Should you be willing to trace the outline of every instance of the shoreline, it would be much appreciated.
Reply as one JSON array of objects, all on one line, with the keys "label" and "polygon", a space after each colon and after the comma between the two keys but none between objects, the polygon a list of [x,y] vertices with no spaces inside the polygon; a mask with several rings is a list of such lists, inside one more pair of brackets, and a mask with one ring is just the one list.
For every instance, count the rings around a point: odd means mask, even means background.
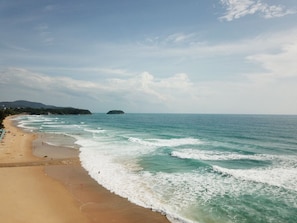
[{"label": "shoreline", "polygon": [[10,117],[7,117],[4,122],[6,133],[0,144],[0,176],[3,182],[0,186],[0,217],[6,222],[56,222],[88,223],[103,222],[119,222],[123,223],[142,222],[152,223],[150,222],[169,223],[168,219],[160,213],[154,212],[150,209],[144,208],[132,203],[126,199],[112,193],[100,185],[88,175],[87,171],[81,166],[78,156],[78,150],[48,145],[44,145],[40,139],[43,134],[26,132],[15,126]]}]

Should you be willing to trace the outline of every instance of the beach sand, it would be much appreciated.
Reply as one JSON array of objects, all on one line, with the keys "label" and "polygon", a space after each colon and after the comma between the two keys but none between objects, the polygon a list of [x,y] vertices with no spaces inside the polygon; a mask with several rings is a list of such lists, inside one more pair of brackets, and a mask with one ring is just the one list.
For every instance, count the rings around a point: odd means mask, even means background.
[{"label": "beach sand", "polygon": [[81,166],[78,157],[78,150],[61,147],[59,148],[43,143],[43,139],[44,135],[40,134],[25,132],[20,129],[15,127],[10,117],[4,120],[6,133],[3,139],[0,143],[0,216],[1,222],[14,223],[91,223],[96,222],[143,223],[164,223],[169,222],[166,217],[149,209],[143,208],[131,203],[127,200],[109,192],[92,179]]}]

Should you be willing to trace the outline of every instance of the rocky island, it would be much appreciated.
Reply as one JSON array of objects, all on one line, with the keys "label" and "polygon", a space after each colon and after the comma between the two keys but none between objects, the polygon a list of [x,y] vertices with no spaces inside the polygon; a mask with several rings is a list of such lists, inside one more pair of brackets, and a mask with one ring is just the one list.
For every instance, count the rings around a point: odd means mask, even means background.
[{"label": "rocky island", "polygon": [[106,113],[108,114],[123,114],[125,113],[121,110],[111,110]]}]

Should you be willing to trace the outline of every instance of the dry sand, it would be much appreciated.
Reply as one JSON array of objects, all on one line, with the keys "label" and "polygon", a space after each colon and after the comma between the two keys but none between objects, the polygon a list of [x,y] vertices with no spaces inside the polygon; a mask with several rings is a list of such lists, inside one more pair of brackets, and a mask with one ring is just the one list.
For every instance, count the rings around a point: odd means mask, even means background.
[{"label": "dry sand", "polygon": [[4,122],[6,133],[0,144],[0,216],[1,222],[12,223],[89,223],[101,222],[104,223],[112,222],[119,223],[154,223],[168,223],[166,217],[160,214],[133,204],[127,200],[111,193],[102,187],[93,180],[81,166],[78,157],[78,150],[49,146],[42,143],[42,135],[25,132],[14,126],[11,118],[6,118]]}]

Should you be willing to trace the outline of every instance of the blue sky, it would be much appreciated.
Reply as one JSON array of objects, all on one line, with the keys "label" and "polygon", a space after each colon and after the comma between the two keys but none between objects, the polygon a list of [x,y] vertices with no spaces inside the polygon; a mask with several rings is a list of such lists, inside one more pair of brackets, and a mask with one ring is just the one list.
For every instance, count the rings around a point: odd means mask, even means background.
[{"label": "blue sky", "polygon": [[36,101],[61,106],[70,106],[87,108],[94,112],[105,112],[111,109],[122,109],[127,112],[203,113],[218,113],[297,114],[297,30],[297,0],[96,0],[63,0],[0,0],[0,101],[8,101],[22,99]]}]

